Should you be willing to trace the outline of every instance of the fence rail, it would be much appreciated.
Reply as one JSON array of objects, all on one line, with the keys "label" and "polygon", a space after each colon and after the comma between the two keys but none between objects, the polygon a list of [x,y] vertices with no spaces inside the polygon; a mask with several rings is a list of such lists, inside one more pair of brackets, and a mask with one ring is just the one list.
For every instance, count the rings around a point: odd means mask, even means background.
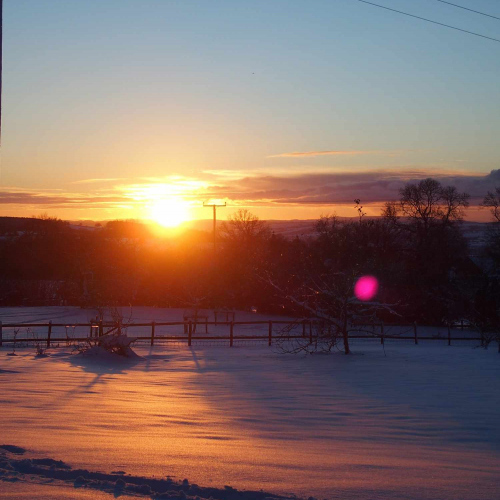
[{"label": "fence rail", "polygon": [[[287,320],[231,321],[204,321],[142,322],[120,325],[114,322],[103,321],[84,323],[18,323],[0,323],[0,348],[3,344],[38,343],[45,343],[47,348],[56,343],[86,342],[93,338],[99,337],[114,331],[120,327],[126,330],[141,330],[136,333],[130,333],[140,341],[148,341],[152,347],[156,342],[186,342],[190,347],[193,341],[225,341],[232,347],[235,341],[258,341],[267,342],[269,346],[279,340],[308,339],[310,343],[328,338],[328,334],[322,333],[329,328],[325,322],[317,319],[306,318],[293,321]],[[385,325],[381,323],[369,325],[357,325],[352,327],[348,339],[359,340],[379,340],[382,344],[388,340],[401,340],[412,341],[416,344],[421,340],[436,340],[447,341],[449,346],[454,341],[475,341],[484,344],[484,338],[479,332],[469,331],[469,335],[464,336],[464,324],[435,327],[443,331],[443,335],[425,335],[425,327],[419,327],[416,323],[409,325]],[[203,335],[196,333],[197,326],[206,331]],[[254,327],[258,331],[245,332],[246,327]],[[208,327],[213,327],[217,332],[208,334]],[[461,337],[455,334],[458,328],[462,331]],[[398,334],[390,333],[393,329],[400,329]],[[82,335],[82,329],[86,329],[88,334]],[[76,334],[76,329],[80,329],[79,335]],[[170,330],[161,332],[161,328]],[[38,330],[43,328],[43,333]]]}]

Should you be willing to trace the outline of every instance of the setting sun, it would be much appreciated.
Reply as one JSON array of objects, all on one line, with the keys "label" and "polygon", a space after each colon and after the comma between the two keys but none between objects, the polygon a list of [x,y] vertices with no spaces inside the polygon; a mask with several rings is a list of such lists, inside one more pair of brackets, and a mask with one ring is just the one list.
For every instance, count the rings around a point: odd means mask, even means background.
[{"label": "setting sun", "polygon": [[153,220],[164,227],[175,227],[189,219],[189,208],[185,201],[171,198],[167,199],[162,199],[155,201],[150,210],[150,215]]}]

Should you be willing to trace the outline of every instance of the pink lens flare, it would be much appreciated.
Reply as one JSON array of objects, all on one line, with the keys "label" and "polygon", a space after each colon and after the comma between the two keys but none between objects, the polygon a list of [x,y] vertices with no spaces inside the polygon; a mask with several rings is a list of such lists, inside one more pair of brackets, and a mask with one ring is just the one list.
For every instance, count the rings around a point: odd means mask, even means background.
[{"label": "pink lens flare", "polygon": [[354,290],[355,295],[359,300],[364,301],[368,301],[372,299],[377,293],[379,285],[377,279],[373,276],[367,275],[359,278],[355,285]]}]

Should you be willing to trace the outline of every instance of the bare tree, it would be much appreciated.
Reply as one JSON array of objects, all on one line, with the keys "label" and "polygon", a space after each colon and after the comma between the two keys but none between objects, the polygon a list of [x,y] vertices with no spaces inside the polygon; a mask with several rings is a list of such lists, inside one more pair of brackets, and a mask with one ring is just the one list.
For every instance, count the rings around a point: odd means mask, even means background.
[{"label": "bare tree", "polygon": [[500,269],[500,187],[496,187],[494,191],[489,191],[483,200],[482,206],[490,209],[490,212],[493,217],[493,223],[486,225],[486,240],[487,244],[485,248],[486,254],[492,261],[496,275],[498,276]]},{"label": "bare tree", "polygon": [[[458,192],[454,186],[444,186],[436,179],[428,178],[418,182],[408,183],[400,190],[400,201],[387,203],[382,213],[386,222],[399,237],[400,245],[399,261],[403,261],[404,272],[399,286],[408,293],[408,309],[416,320],[423,315],[427,316],[432,315],[436,320],[440,320],[454,309],[453,300],[447,301],[446,296],[454,297],[456,286],[454,278],[457,270],[463,269],[467,260],[467,243],[456,223],[462,220],[469,203],[469,194]],[[418,310],[415,304],[426,304]]]},{"label": "bare tree", "polygon": [[113,330],[116,330],[120,335],[124,329],[126,333],[128,327],[133,324],[133,312],[131,304],[129,308],[128,316],[125,315],[122,307],[114,306],[109,307],[109,313],[115,326],[114,326]]},{"label": "bare tree", "polygon": [[305,340],[298,339],[291,351],[329,351],[335,347],[342,346],[345,353],[350,354],[349,336],[352,331],[359,331],[361,325],[379,323],[376,313],[383,312],[396,314],[391,305],[373,300],[367,301],[359,300],[354,293],[355,284],[360,277],[387,270],[387,263],[393,259],[387,259],[387,251],[394,240],[392,229],[383,221],[365,220],[360,200],[356,198],[355,203],[359,218],[359,222],[341,221],[335,216],[322,216],[316,224],[317,239],[310,241],[305,256],[288,276],[278,275],[274,270],[270,270],[267,280],[276,291],[281,299],[293,305],[295,310],[319,320],[314,345]]},{"label": "bare tree", "polygon": [[223,239],[227,242],[242,244],[255,244],[267,239],[270,235],[270,231],[266,223],[246,209],[239,209],[236,213],[228,217],[227,221],[222,222],[220,228],[220,233]]},{"label": "bare tree", "polygon": [[345,354],[350,354],[349,336],[353,332],[364,332],[368,334],[374,334],[373,330],[369,330],[360,325],[370,325],[377,322],[377,312],[384,311],[399,316],[393,309],[394,305],[386,304],[375,301],[361,301],[354,296],[353,290],[358,277],[351,273],[339,272],[334,271],[316,276],[301,277],[300,281],[289,284],[286,288],[279,285],[268,276],[266,280],[284,299],[303,311],[307,316],[318,319],[315,334],[312,343],[310,338],[295,338],[290,345],[286,331],[279,345],[283,350],[294,353],[301,352],[328,352],[341,346]]},{"label": "bare tree", "polygon": [[397,202],[393,201],[390,201],[385,203],[384,207],[382,210],[381,216],[386,220],[392,223],[396,223],[398,220],[398,209]]},{"label": "bare tree", "polygon": [[110,306],[109,308],[101,307],[101,321],[104,317],[106,309],[112,320],[113,326],[101,336],[95,337],[89,337],[82,343],[75,344],[74,350],[84,355],[95,355],[99,354],[99,349],[103,349],[111,353],[120,355],[126,357],[134,357],[135,353],[132,351],[131,346],[137,339],[136,337],[129,337],[127,334],[127,328],[133,325],[133,311],[130,305],[128,317],[124,312],[123,308],[116,306]]},{"label": "bare tree", "polygon": [[259,282],[255,277],[266,264],[271,232],[266,223],[246,209],[240,209],[220,225],[221,247],[219,269],[220,274],[214,281],[214,286],[219,288],[220,305],[235,307],[247,307],[251,304],[255,305],[254,295],[258,293]]},{"label": "bare tree", "polygon": [[491,213],[496,221],[500,223],[500,187],[496,187],[495,192],[489,191],[488,192],[483,201],[482,206],[489,208]]},{"label": "bare tree", "polygon": [[459,193],[455,186],[448,186],[441,189],[442,206],[442,219],[445,224],[449,223],[451,221],[463,220],[465,213],[465,209],[468,208],[470,195],[466,193]]},{"label": "bare tree", "polygon": [[[447,224],[453,221],[462,220],[464,216],[464,211],[469,205],[469,195],[466,193],[459,193],[455,187],[451,186],[446,187],[436,180],[431,178],[427,178],[417,183],[407,183],[400,191],[399,211],[406,217],[415,222],[422,224],[425,228],[435,222],[440,222]],[[386,205],[386,210],[387,214],[393,214],[394,206],[390,206],[391,212],[387,212],[388,207]]]}]

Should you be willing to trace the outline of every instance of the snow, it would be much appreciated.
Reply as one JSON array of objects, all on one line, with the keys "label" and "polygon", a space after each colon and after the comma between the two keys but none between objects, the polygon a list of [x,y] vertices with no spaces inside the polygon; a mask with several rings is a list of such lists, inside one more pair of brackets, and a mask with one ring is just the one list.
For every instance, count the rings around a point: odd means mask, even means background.
[{"label": "snow", "polygon": [[[61,460],[73,468],[110,474],[118,470],[139,478],[173,478],[223,490],[225,485],[247,490],[264,490],[275,494],[334,499],[357,499],[474,500],[498,498],[497,479],[500,469],[500,357],[495,346],[485,351],[469,341],[448,347],[445,342],[422,342],[386,341],[384,348],[376,341],[352,341],[353,355],[286,355],[264,345],[237,344],[233,347],[209,345],[133,345],[138,357],[131,359],[115,356],[104,361],[76,355],[69,348],[49,349],[47,358],[36,358],[34,348],[17,348],[17,356],[7,356],[11,347],[0,348],[0,444],[23,447],[27,458]],[[57,478],[47,485],[35,474],[10,483],[13,474],[8,473],[0,483],[0,498],[96,498],[107,494],[95,490],[95,496],[85,496],[89,491]],[[33,312],[40,319],[57,321],[54,311],[76,322],[78,309],[40,308]],[[140,310],[141,321],[172,317],[173,311]],[[31,319],[26,310],[11,310],[11,317]],[[13,463],[23,457],[4,449],[2,453]],[[1,320],[7,324],[6,313],[1,311]]]},{"label": "snow", "polygon": [[[37,323],[42,322],[65,323],[70,324],[75,323],[88,322],[96,317],[97,311],[94,309],[84,309],[77,307],[55,306],[47,307],[0,307],[0,320],[4,323]],[[121,310],[125,319],[131,315],[131,319],[135,322],[182,322],[184,313],[187,309],[173,308],[169,309],[165,308],[145,307],[122,307]],[[273,319],[284,319],[280,316],[261,316],[251,312],[241,311],[236,311],[235,321],[251,321]],[[207,314],[209,317],[209,321],[213,321],[213,310],[209,310],[199,309],[199,315]],[[112,319],[107,310],[105,320],[110,320]]]},{"label": "snow", "polygon": [[[271,495],[261,491],[239,491],[227,486],[223,488],[206,488],[190,482],[186,479],[179,481],[175,481],[170,478],[147,478],[129,475],[122,471],[106,473],[73,468],[64,462],[48,458],[28,458],[24,456],[27,451],[12,451],[12,446],[0,445],[0,476],[3,481],[17,486],[20,480],[23,488],[17,488],[17,494],[27,492],[33,495],[46,497],[48,485],[59,487],[59,491],[51,491],[58,497],[62,490],[66,494],[70,486],[85,494],[90,490],[112,494],[116,497],[127,496],[146,496],[160,499],[181,500],[197,500],[201,498],[216,498],[222,500],[280,500],[285,498]],[[23,455],[21,458],[10,455]],[[9,495],[14,494],[10,488]],[[4,495],[0,493],[0,498]],[[83,498],[88,497],[84,494]]]},{"label": "snow", "polygon": [[[25,327],[20,328],[17,338],[33,338],[46,336],[49,321],[67,326],[53,326],[52,331],[52,338],[57,339],[89,336],[89,326],[72,327],[71,325],[80,323],[88,323],[96,318],[97,313],[96,309],[83,309],[76,307],[51,306],[53,307],[36,307],[0,308],[0,320],[4,324],[16,324],[20,325],[32,323],[47,324],[47,326],[37,327],[31,327],[29,333]],[[123,307],[121,310],[124,320],[136,323],[149,323],[153,321],[157,323],[182,322],[186,309],[172,309],[148,307]],[[236,311],[235,316],[235,321],[288,320],[282,316],[265,316],[245,311]],[[170,335],[176,335],[183,336],[183,325],[156,325],[155,336]],[[127,333],[132,336],[150,336],[152,327],[137,327],[131,326],[127,328]],[[209,325],[209,334],[229,336],[229,325]],[[239,325],[237,331],[241,334],[248,334],[255,331],[255,326],[249,325]],[[201,309],[197,312],[201,318],[205,314],[210,322],[214,321],[214,311]],[[3,333],[5,339],[13,336],[13,328],[3,326]],[[205,332],[203,323],[198,323],[196,334],[201,335]],[[256,330],[261,334],[267,335],[267,325],[264,325]],[[112,321],[110,311],[106,309],[104,321]],[[219,315],[219,324],[222,319]]]},{"label": "snow", "polygon": [[[85,489],[78,489],[71,487],[64,483],[57,483],[51,480],[50,482],[34,483],[17,482],[8,484],[8,492],[1,489],[7,487],[0,482],[0,499],[13,500],[84,500],[110,500],[110,494],[100,491]],[[125,500],[133,498],[137,500],[137,497],[133,497],[128,495],[120,495],[120,500]]]},{"label": "snow", "polygon": [[[33,327],[20,327],[17,338],[46,338],[49,321],[66,326],[53,326],[51,336],[53,340],[89,336],[89,326],[70,326],[74,324],[88,323],[96,318],[97,313],[96,309],[84,309],[73,307],[51,306],[53,307],[34,307],[0,308],[0,320],[4,324],[16,324],[20,325],[32,323],[43,324],[47,326]],[[153,320],[157,323],[182,322],[186,309],[172,309],[148,307],[122,307],[121,311],[125,320],[135,323],[150,324]],[[292,321],[295,319],[281,316],[262,315],[254,312],[244,311],[235,311],[235,322],[276,321]],[[268,325],[240,325],[235,325],[234,332],[235,336],[242,335],[261,335],[267,339],[268,331]],[[437,328],[418,325],[418,338],[422,340],[426,337],[440,337],[445,343],[448,333],[446,327]],[[155,325],[155,336],[177,336],[186,338],[183,329],[183,325]],[[391,326],[385,325],[384,335],[395,335],[413,337],[413,325],[399,326]],[[208,335],[229,337],[229,325],[220,323],[221,318],[219,314],[219,325],[208,325]],[[129,326],[126,330],[129,336],[151,336],[151,326]],[[452,336],[457,338],[468,337],[478,337],[476,333],[470,331],[457,329],[452,329]],[[207,316],[209,323],[214,321],[214,311],[199,309],[199,317]],[[12,338],[14,333],[14,328],[3,326],[3,339]],[[193,337],[205,335],[205,327],[204,323],[199,323]],[[300,334],[302,330],[302,325],[298,323],[291,333]],[[108,309],[105,313],[104,321],[113,321]],[[284,325],[274,324],[275,336]],[[380,325],[375,328],[375,334],[380,334]]]}]

